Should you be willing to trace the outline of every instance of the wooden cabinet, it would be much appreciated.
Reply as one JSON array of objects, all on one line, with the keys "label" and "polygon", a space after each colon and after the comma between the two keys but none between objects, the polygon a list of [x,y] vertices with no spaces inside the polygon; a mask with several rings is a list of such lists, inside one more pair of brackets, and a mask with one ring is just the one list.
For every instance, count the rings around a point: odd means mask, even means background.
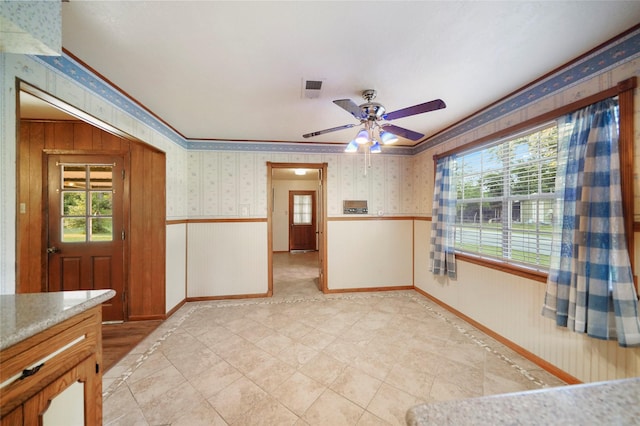
[{"label": "wooden cabinet", "polygon": [[83,418],[85,425],[102,425],[102,363],[101,306],[98,305],[72,317],[7,348],[0,352],[0,425],[28,425],[54,423],[61,424],[58,416],[65,418],[76,413],[76,418]]}]

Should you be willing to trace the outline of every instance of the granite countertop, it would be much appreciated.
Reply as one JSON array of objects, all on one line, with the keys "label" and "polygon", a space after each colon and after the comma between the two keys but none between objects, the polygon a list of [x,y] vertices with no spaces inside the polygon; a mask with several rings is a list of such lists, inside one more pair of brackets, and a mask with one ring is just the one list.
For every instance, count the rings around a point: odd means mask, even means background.
[{"label": "granite countertop", "polygon": [[406,415],[407,424],[412,426],[417,425],[550,425],[558,424],[573,425],[640,425],[640,377],[636,378],[559,387],[516,393],[419,405],[410,409]]},{"label": "granite countertop", "polygon": [[3,350],[17,343],[104,302],[112,298],[115,294],[115,290],[82,290],[80,291],[71,291],[40,293],[33,293],[6,295],[0,295],[0,350]]}]

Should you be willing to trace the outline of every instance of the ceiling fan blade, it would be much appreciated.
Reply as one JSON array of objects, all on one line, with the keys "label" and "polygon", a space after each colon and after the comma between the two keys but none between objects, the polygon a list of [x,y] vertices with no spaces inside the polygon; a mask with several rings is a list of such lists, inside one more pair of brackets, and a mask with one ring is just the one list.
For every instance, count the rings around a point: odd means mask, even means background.
[{"label": "ceiling fan blade", "polygon": [[390,124],[387,124],[381,127],[386,131],[395,135],[415,141],[416,141],[424,137],[424,135],[420,133]]},{"label": "ceiling fan blade", "polygon": [[304,138],[307,138],[316,136],[328,133],[345,129],[354,127],[357,124],[349,124],[345,125],[322,130],[309,133],[303,135]]},{"label": "ceiling fan blade", "polygon": [[383,116],[384,119],[389,120],[415,115],[439,109],[445,108],[446,106],[445,102],[440,99],[435,100],[420,104],[398,110],[388,113]]},{"label": "ceiling fan blade", "polygon": [[342,99],[340,100],[333,100],[334,103],[348,112],[352,115],[358,120],[362,120],[362,112],[359,106],[355,102],[350,99]]}]

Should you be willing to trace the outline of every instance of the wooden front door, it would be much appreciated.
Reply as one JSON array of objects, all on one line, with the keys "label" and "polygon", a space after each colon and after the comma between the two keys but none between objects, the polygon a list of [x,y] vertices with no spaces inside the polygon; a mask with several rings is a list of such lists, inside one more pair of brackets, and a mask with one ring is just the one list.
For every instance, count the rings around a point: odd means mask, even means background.
[{"label": "wooden front door", "polygon": [[48,157],[47,183],[48,209],[46,232],[48,261],[47,291],[114,289],[117,295],[103,304],[103,321],[124,321],[124,230],[123,209],[124,183],[124,160],[122,156],[112,155],[50,155]]},{"label": "wooden front door", "polygon": [[316,191],[289,191],[289,250],[316,250]]}]

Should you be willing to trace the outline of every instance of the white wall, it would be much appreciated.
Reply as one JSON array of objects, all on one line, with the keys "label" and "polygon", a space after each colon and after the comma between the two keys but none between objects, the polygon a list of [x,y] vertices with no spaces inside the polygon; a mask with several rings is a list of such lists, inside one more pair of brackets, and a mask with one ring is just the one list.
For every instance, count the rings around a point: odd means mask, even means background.
[{"label": "white wall", "polygon": [[166,289],[165,312],[169,312],[179,304],[186,299],[186,290],[187,254],[187,227],[186,223],[178,223],[167,226],[166,233]]},{"label": "white wall", "polygon": [[589,382],[640,376],[640,350],[636,348],[620,348],[615,341],[606,341],[590,338],[585,335],[569,332],[564,328],[556,327],[555,322],[544,317],[540,313],[544,298],[545,284],[463,261],[457,261],[458,273],[457,281],[440,277],[435,278],[425,271],[429,261],[424,261],[415,267],[420,270],[420,279],[416,278],[416,287],[422,290],[525,349],[582,381]]},{"label": "white wall", "polygon": [[267,224],[265,220],[261,222],[223,222],[189,223],[188,228],[188,244],[187,248],[188,258],[187,277],[188,297],[201,297],[266,294],[268,289],[267,236]]},{"label": "white wall", "polygon": [[413,219],[409,218],[405,220],[330,220],[328,224],[327,267],[327,285],[330,290],[385,287],[411,286],[413,281],[412,271],[413,255]]},{"label": "white wall", "polygon": [[423,220],[414,220],[413,239],[413,247],[414,261],[413,265],[414,283],[417,287],[423,283],[429,282],[432,278],[432,274],[428,271],[429,259],[429,249],[431,229],[431,221]]}]

